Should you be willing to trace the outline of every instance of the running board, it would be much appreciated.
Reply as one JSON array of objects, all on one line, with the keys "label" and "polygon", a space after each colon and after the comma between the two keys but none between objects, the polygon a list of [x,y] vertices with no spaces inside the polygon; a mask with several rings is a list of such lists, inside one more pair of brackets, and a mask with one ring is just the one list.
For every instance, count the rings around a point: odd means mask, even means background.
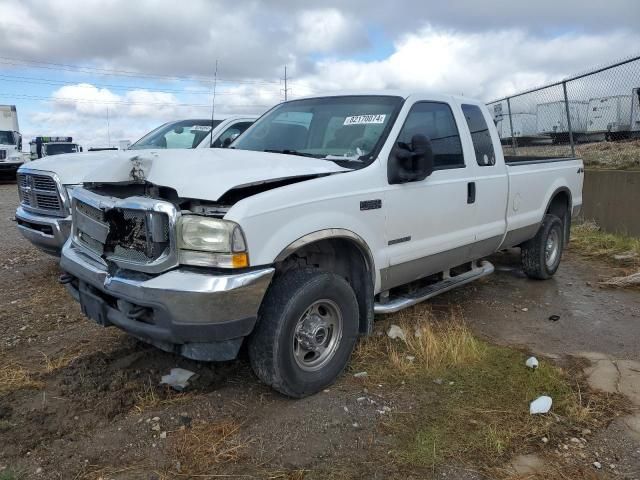
[{"label": "running board", "polygon": [[446,277],[441,281],[418,290],[413,294],[404,294],[389,300],[384,303],[375,302],[374,306],[374,314],[387,314],[394,313],[406,308],[417,304],[452,289],[488,275],[494,272],[494,267],[489,261],[482,261],[479,266],[475,266],[472,270],[453,277]]}]

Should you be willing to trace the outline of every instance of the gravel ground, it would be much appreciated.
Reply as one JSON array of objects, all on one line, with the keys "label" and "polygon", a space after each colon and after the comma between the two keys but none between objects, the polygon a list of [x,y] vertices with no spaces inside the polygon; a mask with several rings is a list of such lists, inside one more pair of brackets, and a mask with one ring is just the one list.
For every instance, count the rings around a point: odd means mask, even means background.
[{"label": "gravel ground", "polygon": [[[211,472],[230,476],[253,475],[257,478],[304,478],[327,478],[327,471],[335,478],[483,478],[471,468],[406,472],[388,460],[388,454],[398,443],[377,409],[387,405],[392,412],[408,410],[416,399],[383,386],[364,394],[361,383],[350,375],[343,376],[333,387],[323,393],[298,401],[288,400],[260,384],[251,372],[246,359],[211,365],[189,361],[144,345],[114,329],[103,329],[82,317],[78,306],[57,282],[59,273],[56,259],[36,251],[19,235],[12,220],[17,200],[15,184],[0,185],[0,333],[0,365],[31,373],[28,378],[38,388],[0,392],[0,468],[9,466],[25,471],[25,478],[78,479],[190,478],[180,473],[189,461],[187,432],[207,432],[206,428],[231,428],[235,433],[221,452],[214,447],[204,455],[217,461]],[[603,351],[621,358],[638,359],[639,294],[592,287],[598,277],[610,273],[605,266],[596,267],[569,254],[555,280],[537,283],[527,280],[516,270],[513,255],[500,255],[494,258],[499,270],[494,276],[432,301],[434,308],[460,304],[475,333],[498,343],[515,345],[559,357],[584,350]],[[571,446],[544,453],[557,461],[577,462],[597,478],[638,478],[640,443],[616,422],[607,429],[588,436],[582,448]],[[177,365],[199,374],[190,392],[181,395],[158,388],[159,377]],[[604,466],[600,471],[590,466],[598,457]],[[550,314],[561,314],[560,322],[548,322]],[[376,404],[356,400],[363,395],[375,400]],[[437,393],[420,391],[421,399]]]}]

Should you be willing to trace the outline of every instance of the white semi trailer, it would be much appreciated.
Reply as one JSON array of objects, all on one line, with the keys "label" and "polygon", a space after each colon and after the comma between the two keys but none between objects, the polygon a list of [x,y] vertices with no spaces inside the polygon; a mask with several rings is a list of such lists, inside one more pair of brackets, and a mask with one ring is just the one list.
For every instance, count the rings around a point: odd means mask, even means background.
[{"label": "white semi trailer", "polygon": [[630,131],[631,123],[632,95],[617,95],[598,98],[593,98],[589,100],[587,123],[586,134],[590,140],[613,140],[627,137]]},{"label": "white semi trailer", "polygon": [[[541,135],[550,136],[554,142],[568,141],[569,137],[569,129],[567,111],[567,107],[564,101],[555,101],[536,105],[536,111],[537,133]],[[574,141],[583,138],[586,131],[588,102],[584,101],[568,101],[569,115]]]}]

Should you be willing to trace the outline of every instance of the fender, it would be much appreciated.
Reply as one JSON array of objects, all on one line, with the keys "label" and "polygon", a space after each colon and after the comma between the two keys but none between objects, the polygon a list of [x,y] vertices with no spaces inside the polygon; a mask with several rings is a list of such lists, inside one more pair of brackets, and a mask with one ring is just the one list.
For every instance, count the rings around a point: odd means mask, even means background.
[{"label": "fender", "polygon": [[548,199],[544,212],[547,212],[553,200],[559,193],[564,192],[568,194],[569,199],[569,203],[568,207],[570,213],[573,205],[572,196],[572,194],[570,190],[567,186],[563,186],[558,188],[552,193]]},{"label": "fender", "polygon": [[344,238],[352,240],[360,249],[363,255],[367,269],[371,276],[374,286],[376,273],[374,258],[369,247],[364,239],[354,232],[346,229],[334,228],[329,229],[319,230],[305,235],[297,239],[282,250],[275,259],[274,263],[281,262],[297,250],[306,245],[322,240],[337,238]]}]

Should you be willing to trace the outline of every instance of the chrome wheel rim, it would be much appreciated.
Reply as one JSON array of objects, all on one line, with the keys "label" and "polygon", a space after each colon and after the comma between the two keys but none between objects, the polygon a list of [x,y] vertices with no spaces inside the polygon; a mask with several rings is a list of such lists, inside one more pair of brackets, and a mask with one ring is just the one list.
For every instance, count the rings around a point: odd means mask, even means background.
[{"label": "chrome wheel rim", "polygon": [[547,267],[552,268],[555,264],[559,256],[560,250],[560,236],[557,229],[552,229],[549,233],[546,241],[545,248],[545,261]]},{"label": "chrome wheel rim", "polygon": [[328,299],[320,299],[311,304],[297,322],[293,337],[293,355],[297,365],[303,370],[311,372],[321,370],[334,356],[341,341],[343,321],[340,309],[336,303]]}]

